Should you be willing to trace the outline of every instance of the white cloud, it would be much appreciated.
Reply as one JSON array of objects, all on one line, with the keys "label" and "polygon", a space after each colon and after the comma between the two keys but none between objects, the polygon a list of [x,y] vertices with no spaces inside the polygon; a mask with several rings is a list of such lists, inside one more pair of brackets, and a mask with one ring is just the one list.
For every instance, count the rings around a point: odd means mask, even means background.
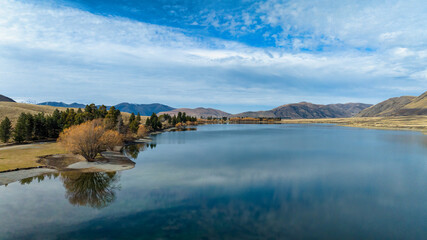
[{"label": "white cloud", "polygon": [[424,16],[427,11],[427,4],[421,0],[369,1],[335,1],[331,0],[311,1],[301,1],[293,0],[289,1],[273,0],[267,0],[266,2],[260,3],[258,11],[261,15],[265,23],[274,26],[279,26],[283,29],[282,37],[293,36],[300,36],[309,39],[317,39],[312,42],[314,46],[326,44],[342,45],[346,47],[382,48],[396,47],[400,45],[404,45],[412,48],[421,47],[425,48],[427,39],[427,18]]},{"label": "white cloud", "polygon": [[[307,53],[295,52],[291,53],[279,48],[257,48],[231,41],[193,36],[180,29],[149,24],[122,18],[100,16],[72,8],[60,8],[8,0],[0,0],[0,83],[5,95],[15,96],[25,99],[92,102],[111,104],[126,101],[143,103],[160,102],[176,106],[220,106],[226,110],[229,104],[277,106],[286,103],[306,100],[321,103],[356,101],[374,102],[399,94],[409,94],[400,90],[403,85],[412,84],[411,94],[424,89],[427,85],[425,81],[420,81],[419,72],[424,70],[426,51],[414,43],[374,52],[361,52],[353,50]],[[325,31],[331,34],[324,40],[333,42],[335,38],[348,40],[349,44],[356,41],[363,33],[350,39],[356,20],[333,27],[327,25],[322,27],[322,23],[341,20],[345,23],[344,13],[333,15],[322,22],[314,24],[321,11],[331,11],[310,7],[313,19],[300,16],[305,15],[304,8],[295,3],[282,10],[280,3],[269,2],[260,10],[267,11],[267,7],[274,7],[275,11],[264,21],[281,26],[283,19],[280,14],[289,14],[285,19],[295,21],[300,30],[313,29],[316,34]],[[369,39],[393,41],[406,34],[391,34],[402,30],[387,27]],[[294,41],[295,48],[316,44],[306,40]],[[250,16],[244,16],[248,25],[255,22]],[[391,90],[378,92],[386,84]],[[350,19],[356,19],[358,15],[350,14]]]}]

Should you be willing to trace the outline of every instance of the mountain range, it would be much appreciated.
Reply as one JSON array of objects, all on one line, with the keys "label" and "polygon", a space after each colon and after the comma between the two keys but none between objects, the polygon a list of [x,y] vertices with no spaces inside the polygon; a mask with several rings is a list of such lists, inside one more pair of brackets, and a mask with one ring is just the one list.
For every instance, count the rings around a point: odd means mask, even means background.
[{"label": "mountain range", "polygon": [[[252,117],[257,118],[261,117],[270,118],[300,119],[309,118],[339,118],[352,117],[364,109],[370,107],[370,104],[357,103],[335,104],[322,105],[305,102],[300,103],[286,104],[267,111],[245,112],[237,114],[231,114],[217,109],[209,108],[180,108],[176,109],[169,106],[156,103],[152,104],[141,104],[121,103],[114,106],[122,112],[136,113],[135,114],[139,113],[144,116],[151,115],[153,112],[157,114],[164,114],[175,115],[179,112],[185,112],[188,116],[203,117],[203,118],[212,117],[218,118],[225,117]],[[80,108],[84,108],[86,105],[77,103],[68,104],[61,102],[43,102],[38,104],[59,107]]]},{"label": "mountain range", "polygon": [[361,112],[356,115],[356,117],[375,117],[398,116],[423,115],[427,115],[427,92],[426,92],[417,97],[413,96],[404,96],[391,98],[370,107],[361,111]]},{"label": "mountain range", "polygon": [[[144,116],[152,115],[153,112],[157,114],[167,114],[174,115],[180,112],[185,112],[187,115],[206,118],[209,117],[253,117],[257,118],[262,117],[271,118],[294,119],[342,118],[355,117],[375,117],[398,116],[421,115],[427,115],[427,91],[419,96],[404,96],[391,98],[375,105],[359,103],[333,104],[322,105],[305,102],[287,104],[265,111],[252,111],[235,114],[231,114],[217,109],[209,108],[180,108],[176,109],[172,107],[158,103],[148,104],[143,104],[121,103],[114,106],[122,112],[139,113]],[[85,104],[75,103],[68,104],[61,102],[44,102],[37,105],[45,105],[57,107],[74,108],[84,108]],[[12,99],[0,94],[0,101],[14,102]]]},{"label": "mountain range", "polygon": [[358,103],[334,104],[322,105],[305,102],[296,103],[283,105],[268,111],[246,112],[238,114],[233,115],[233,117],[267,117],[272,118],[295,119],[303,119],[332,118],[342,118],[351,117],[357,114],[362,110],[373,105],[368,104]]},{"label": "mountain range", "polygon": [[147,104],[137,104],[125,103],[121,103],[114,106],[116,107],[114,108],[118,109],[123,112],[127,112],[136,114],[139,113],[143,116],[150,116],[153,112],[157,114],[161,112],[173,110],[176,109],[169,106],[157,103]]},{"label": "mountain range", "polygon": [[82,104],[76,103],[67,104],[62,102],[44,102],[36,104],[38,105],[42,105],[58,107],[73,108],[85,108],[86,105]]},{"label": "mountain range", "polygon": [[[113,106],[115,107],[115,108],[120,110],[122,112],[134,113],[135,114],[139,113],[143,116],[148,116],[152,114],[153,112],[157,114],[158,113],[164,111],[169,111],[175,109],[171,107],[166,105],[156,103],[150,104],[133,104],[124,102]],[[61,102],[44,102],[42,103],[37,104],[40,105],[45,105],[57,107],[74,108],[85,108],[86,104],[74,103],[68,104]],[[111,107],[107,106],[107,109]]]}]

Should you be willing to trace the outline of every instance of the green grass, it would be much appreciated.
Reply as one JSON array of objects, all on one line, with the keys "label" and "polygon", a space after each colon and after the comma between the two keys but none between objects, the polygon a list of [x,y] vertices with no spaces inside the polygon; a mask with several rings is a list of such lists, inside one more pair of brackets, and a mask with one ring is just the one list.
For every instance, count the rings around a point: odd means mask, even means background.
[{"label": "green grass", "polygon": [[37,144],[19,145],[0,148],[0,172],[3,171],[10,170],[18,168],[25,168],[41,166],[42,164],[36,163],[40,156],[55,154],[63,154],[67,152],[58,144],[56,143],[44,143],[42,144]]}]

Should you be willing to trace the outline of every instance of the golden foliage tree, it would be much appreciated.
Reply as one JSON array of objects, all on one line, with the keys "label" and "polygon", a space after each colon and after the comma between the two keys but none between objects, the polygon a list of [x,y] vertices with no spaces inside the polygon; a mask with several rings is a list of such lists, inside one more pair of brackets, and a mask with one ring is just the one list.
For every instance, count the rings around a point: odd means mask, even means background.
[{"label": "golden foliage tree", "polygon": [[140,137],[144,137],[148,135],[148,130],[146,126],[142,124],[141,124],[138,129],[137,132],[137,136]]},{"label": "golden foliage tree", "polygon": [[109,150],[114,150],[114,147],[116,146],[120,146],[123,144],[124,138],[123,140],[123,135],[116,131],[112,130],[108,130],[106,131],[105,131],[100,140],[104,147]]},{"label": "golden foliage tree", "polygon": [[94,161],[96,155],[106,148],[111,146],[115,144],[121,145],[123,139],[121,135],[115,131],[111,130],[106,130],[101,121],[97,120],[92,120],[79,125],[73,126],[64,130],[60,135],[57,141],[62,145],[68,150],[73,153],[82,155],[85,159],[89,161]]}]

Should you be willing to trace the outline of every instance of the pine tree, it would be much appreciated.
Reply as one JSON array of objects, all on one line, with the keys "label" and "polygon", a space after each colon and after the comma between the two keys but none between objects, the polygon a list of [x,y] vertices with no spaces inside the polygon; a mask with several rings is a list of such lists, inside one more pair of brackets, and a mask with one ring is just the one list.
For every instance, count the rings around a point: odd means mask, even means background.
[{"label": "pine tree", "polygon": [[19,143],[23,142],[25,140],[26,132],[26,114],[22,112],[18,119],[15,127],[13,136],[15,141]]},{"label": "pine tree", "polygon": [[141,123],[141,116],[139,112],[138,113],[136,119],[138,122],[139,123]]},{"label": "pine tree", "polygon": [[178,112],[177,119],[177,123],[183,122],[182,121],[182,113],[180,112]]},{"label": "pine tree", "polygon": [[67,116],[65,120],[64,128],[72,127],[71,126],[75,124],[75,120],[76,112],[75,114],[74,109],[67,109]]},{"label": "pine tree", "polygon": [[84,119],[84,114],[82,111],[81,113],[77,113],[74,118],[74,122],[73,125],[78,125],[84,122],[85,122]]},{"label": "pine tree", "polygon": [[34,120],[34,137],[38,139],[44,139],[48,137],[47,124],[46,118],[45,117],[43,113],[38,113],[40,114],[35,115]]},{"label": "pine tree", "polygon": [[34,118],[32,114],[25,114],[25,139],[26,141],[30,141],[33,140],[34,136]]},{"label": "pine tree", "polygon": [[123,120],[120,114],[117,119],[116,130],[120,133],[124,134],[126,132]]},{"label": "pine tree", "polygon": [[132,113],[129,119],[129,123],[132,123],[136,118],[134,113]]},{"label": "pine tree", "polygon": [[105,105],[101,105],[98,110],[99,112],[99,114],[101,118],[105,118],[108,113],[106,109],[106,106]]},{"label": "pine tree", "polygon": [[105,118],[105,122],[107,126],[107,128],[111,129],[115,127],[117,127],[116,126],[118,122],[118,118],[120,115],[120,110],[116,110],[114,106],[112,106],[109,110]]},{"label": "pine tree", "polygon": [[182,122],[184,122],[185,123],[187,119],[186,113],[184,111],[182,114]]},{"label": "pine tree", "polygon": [[0,123],[0,140],[4,142],[5,143],[9,141],[11,134],[11,130],[12,126],[10,121],[8,117],[4,117],[6,118]]},{"label": "pine tree", "polygon": [[139,127],[139,123],[135,118],[129,125],[130,130],[134,133],[137,133]]},{"label": "pine tree", "polygon": [[46,121],[48,132],[48,137],[51,138],[57,138],[62,130],[61,117],[61,112],[57,109],[56,108],[52,115],[47,117]]}]

